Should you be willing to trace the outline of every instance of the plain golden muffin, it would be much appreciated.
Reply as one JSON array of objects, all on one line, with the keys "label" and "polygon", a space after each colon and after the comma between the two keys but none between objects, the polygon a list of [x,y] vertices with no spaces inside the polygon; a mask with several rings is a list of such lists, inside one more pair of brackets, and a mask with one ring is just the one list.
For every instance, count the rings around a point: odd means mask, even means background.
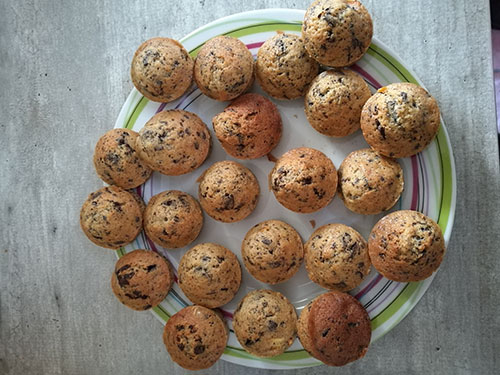
[{"label": "plain golden muffin", "polygon": [[368,144],[376,151],[385,156],[397,158],[409,157],[423,151],[432,141],[439,130],[440,120],[440,111],[436,101],[424,88],[412,83],[394,83],[379,89],[364,105],[361,116],[361,129]]},{"label": "plain golden muffin", "polygon": [[319,64],[309,56],[306,50],[302,39],[297,35],[278,32],[277,34],[265,41],[258,51],[255,67],[256,78],[263,90],[272,97],[279,99],[294,99],[303,96],[311,82],[318,73],[319,69]]},{"label": "plain golden muffin", "polygon": [[248,231],[242,243],[241,252],[244,264],[250,274],[258,280],[270,284],[275,284],[283,282],[290,279],[298,270],[303,260],[303,255],[304,251],[301,237],[291,225],[279,220],[267,220],[256,225]]},{"label": "plain golden muffin", "polygon": [[282,131],[282,124],[281,117],[275,105],[268,99],[258,94],[252,93],[242,95],[236,99],[220,113],[215,116],[212,121],[214,130],[217,137],[225,151],[230,155],[239,159],[253,159],[261,157],[269,153],[278,143],[281,137]]},{"label": "plain golden muffin", "polygon": [[131,189],[143,184],[150,176],[153,171],[139,158],[135,143],[139,134],[129,129],[124,129],[123,128],[110,130],[100,137],[96,145],[93,158],[95,169],[99,177],[105,182],[111,185],[115,185],[127,189]]},{"label": "plain golden muffin", "polygon": [[269,185],[279,203],[290,210],[301,213],[309,213],[317,211],[328,205],[334,197],[337,187],[337,172],[335,167],[331,160],[321,152],[311,148],[302,147],[290,150],[281,156],[276,163],[269,176]]},{"label": "plain golden muffin", "polygon": [[368,252],[367,243],[359,233],[351,227],[341,224],[329,224],[316,229],[311,235],[304,247],[304,256],[306,269],[309,277],[312,281],[327,289],[345,292],[351,290],[360,285],[370,271],[371,264]]},{"label": "plain golden muffin", "polygon": [[117,249],[132,242],[142,230],[142,215],[143,209],[140,204],[132,194],[121,188],[116,186],[108,186],[91,193],[83,204],[80,213],[80,226],[87,237],[94,243],[99,246],[111,249]]},{"label": "plain golden muffin", "polygon": [[379,273],[388,279],[400,282],[420,281],[430,276],[439,268],[445,253],[445,245],[442,232],[438,224],[420,212],[409,210],[402,210],[393,212],[379,220],[373,228],[369,237],[369,253],[372,263]]},{"label": "plain golden muffin", "polygon": [[216,100],[223,101],[231,100],[237,97],[243,93],[252,85],[254,77],[254,63],[252,55],[244,43],[238,39],[227,36],[218,36],[206,42],[199,51],[194,63],[194,78],[201,92],[211,98]]},{"label": "plain golden muffin", "polygon": [[403,170],[396,160],[380,155],[372,149],[368,148],[354,151],[347,156],[340,165],[338,172],[339,180],[338,193],[347,208],[352,211],[361,214],[368,215],[380,213],[393,207],[399,199],[404,187]]},{"label": "plain golden muffin", "polygon": [[181,248],[193,242],[198,236],[203,226],[203,216],[201,208],[196,199],[190,195],[181,191],[174,190],[170,190],[154,195],[149,201],[144,214],[144,229],[147,235],[152,241],[161,246],[168,249]]},{"label": "plain golden muffin", "polygon": [[312,82],[305,96],[305,113],[308,121],[315,130],[327,136],[342,137],[352,134],[360,128],[360,117],[363,106],[370,97],[371,93],[367,84],[360,75],[349,69],[340,69],[338,70],[330,70],[320,73]]},{"label": "plain golden muffin", "polygon": [[315,358],[330,366],[342,366],[361,358],[366,354],[371,338],[371,324],[369,315],[361,304],[353,297],[348,294],[336,291],[331,291],[317,297],[302,310],[298,322],[298,337],[305,350]]},{"label": "plain golden muffin", "polygon": [[203,243],[195,246],[185,253],[179,262],[178,272],[179,286],[191,302],[210,308],[214,308],[222,306],[231,301],[237,292],[241,282],[241,268],[237,258],[231,251],[220,245],[212,243]]},{"label": "plain golden muffin", "polygon": [[153,116],[140,131],[136,143],[136,149],[140,157],[151,169],[170,176],[175,176],[189,173],[200,166],[208,156],[211,145],[210,133],[207,127],[196,114],[182,110],[174,109],[160,112]]},{"label": "plain golden muffin", "polygon": [[241,301],[234,313],[233,324],[234,333],[242,347],[248,352],[259,357],[273,357],[283,353],[287,348],[291,346],[296,337],[297,329],[296,325],[297,321],[297,316],[293,305],[287,300],[285,296],[278,292],[270,290],[254,290],[246,295]]},{"label": "plain golden muffin", "polygon": [[172,360],[182,367],[189,370],[199,370],[211,367],[222,355],[227,343],[229,333],[226,325],[222,318],[215,312],[205,307],[195,305],[184,308],[172,316],[166,323],[163,334],[163,340],[166,348]]},{"label": "plain golden muffin", "polygon": [[174,281],[174,274],[168,261],[160,255],[154,252],[147,250],[135,250],[126,254],[117,261],[111,280],[112,291],[121,303],[134,310],[146,310],[156,306],[164,300],[172,286]]},{"label": "plain golden muffin", "polygon": [[194,63],[188,53],[180,43],[172,39],[157,37],[146,41],[138,48],[133,57],[131,68],[131,78],[134,85],[140,93],[150,100],[157,102],[170,102],[180,97],[187,89],[191,85],[193,74],[193,67]]},{"label": "plain golden muffin", "polygon": [[306,11],[302,27],[302,35],[308,54],[322,64],[331,67],[345,67],[354,63],[362,57],[370,45],[373,33],[373,26],[371,17],[367,10],[358,0],[315,0]]},{"label": "plain golden muffin", "polygon": [[210,167],[200,176],[198,193],[201,206],[206,213],[214,219],[219,221],[228,223],[235,222],[242,220],[251,214],[256,207],[260,191],[259,183],[253,173],[247,168],[237,162],[229,161],[221,161],[214,164]]}]

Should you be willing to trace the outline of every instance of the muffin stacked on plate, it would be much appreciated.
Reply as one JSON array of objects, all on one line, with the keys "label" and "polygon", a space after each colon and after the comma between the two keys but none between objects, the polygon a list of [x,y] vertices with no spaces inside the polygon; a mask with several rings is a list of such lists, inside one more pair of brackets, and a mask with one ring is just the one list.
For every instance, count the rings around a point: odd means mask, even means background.
[{"label": "muffin stacked on plate", "polygon": [[[116,250],[133,243],[144,228],[143,242],[155,250],[136,249],[121,256],[112,272],[111,287],[119,302],[134,310],[148,310],[160,305],[176,281],[185,297],[194,304],[174,313],[163,330],[163,340],[172,360],[190,371],[211,367],[222,355],[230,333],[220,309],[235,299],[246,276],[268,285],[292,283],[303,262],[309,279],[328,291],[311,300],[298,317],[294,306],[284,294],[262,287],[248,292],[238,302],[231,325],[242,348],[255,357],[273,357],[284,353],[298,337],[306,352],[329,366],[341,366],[365,356],[371,339],[370,317],[362,305],[348,293],[361,285],[372,267],[388,279],[403,282],[423,280],[437,270],[446,251],[441,228],[430,218],[416,211],[398,210],[379,219],[366,241],[356,228],[340,223],[326,223],[310,233],[305,244],[294,226],[272,217],[259,223],[250,222],[259,201],[263,181],[257,179],[252,161],[270,155],[288,130],[275,103],[263,95],[249,92],[255,79],[265,93],[277,101],[304,98],[304,113],[313,130],[326,137],[351,137],[360,129],[370,147],[352,151],[337,168],[331,159],[335,152],[307,147],[307,139],[288,150],[267,168],[269,189],[290,218],[303,218],[307,214],[326,212],[336,193],[353,215],[375,215],[391,209],[400,199],[404,186],[403,169],[395,158],[412,156],[426,148],[439,129],[439,109],[434,98],[422,88],[412,83],[395,83],[378,89],[374,95],[354,64],[361,59],[370,46],[373,30],[372,19],[364,6],[357,0],[316,0],[306,11],[301,35],[278,32],[262,44],[254,61],[251,52],[241,40],[228,36],[216,36],[201,46],[194,60],[180,43],[168,38],[153,38],[140,45],[132,60],[131,77],[135,88],[149,100],[166,103],[190,96],[186,92],[194,82],[210,103],[231,101],[211,119],[216,140],[231,160],[220,160],[199,170],[210,156],[213,136],[200,116],[171,105],[148,119],[138,133],[129,129],[113,129],[98,139],[93,160],[97,176],[110,185],[91,193],[81,208],[80,223],[84,234],[98,246]],[[197,171],[198,197],[187,183],[179,190],[165,190],[151,196],[146,205],[142,199],[145,189],[131,190],[145,184],[153,173],[163,173],[169,181]],[[206,240],[203,230],[205,219],[219,226],[245,225],[246,235],[241,240],[241,253]],[[182,255],[176,274],[166,256],[174,251]]]}]

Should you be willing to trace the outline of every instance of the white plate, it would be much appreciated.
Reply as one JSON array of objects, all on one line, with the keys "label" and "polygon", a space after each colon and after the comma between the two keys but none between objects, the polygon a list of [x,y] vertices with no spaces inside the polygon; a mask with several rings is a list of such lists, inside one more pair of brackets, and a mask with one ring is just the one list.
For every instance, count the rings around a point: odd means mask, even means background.
[{"label": "white plate", "polygon": [[[239,161],[253,171],[260,183],[261,193],[256,210],[247,218],[238,223],[228,224],[220,223],[205,215],[205,224],[199,237],[190,247],[203,242],[216,242],[230,249],[241,259],[240,247],[243,237],[253,225],[268,219],[281,219],[294,226],[306,242],[313,230],[311,220],[315,220],[316,228],[327,223],[340,222],[355,227],[366,239],[372,227],[383,215],[366,216],[355,214],[346,209],[338,196],[326,208],[315,214],[296,214],[279,205],[267,186],[267,176],[274,164],[264,157],[257,160]],[[411,209],[420,211],[437,221],[443,230],[446,243],[449,239],[453,223],[456,195],[456,179],[451,147],[443,122],[438,135],[429,147],[416,156],[399,160],[404,170],[405,189],[394,209]],[[194,172],[184,176],[170,177],[155,173],[138,191],[146,202],[153,195],[165,190],[178,189],[197,197],[197,180],[201,173],[216,161],[228,159],[235,160],[224,152],[213,133],[211,122],[213,116],[223,110],[227,103],[217,102],[203,95],[194,85],[177,101],[165,105],[149,101],[134,89],[126,100],[114,127],[124,127],[139,131],[154,114],[164,109],[181,108],[198,114],[212,131],[213,146],[210,156],[202,166]],[[243,41],[255,56],[261,44],[278,30],[299,34],[304,11],[287,9],[269,9],[241,13],[220,19],[198,29],[180,40],[194,58],[202,44],[216,35],[224,34],[236,37]],[[433,277],[419,283],[397,283],[383,278],[373,269],[362,285],[351,292],[366,308],[372,320],[372,342],[389,331],[407,315],[428,288]],[[291,101],[272,101],[277,105],[283,120],[283,137],[272,153],[277,158],[289,149],[304,146],[316,148],[331,158],[337,168],[348,153],[367,146],[360,131],[350,136],[338,139],[329,138],[314,131],[305,118],[303,98]],[[366,55],[352,68],[364,77],[373,90],[393,82],[420,82],[387,47],[375,38]],[[221,310],[231,328],[232,313],[238,302],[250,291],[257,288],[268,288],[282,292],[295,305],[298,314],[313,297],[326,291],[309,280],[303,264],[299,271],[291,280],[273,287],[257,281],[243,268],[242,285],[236,297]],[[282,355],[268,359],[254,357],[243,350],[232,331],[222,359],[247,366],[274,369],[283,369],[313,366],[321,363],[304,351],[298,340]],[[173,289],[161,305],[152,310],[163,324],[173,313],[190,304],[176,283]],[[177,268],[180,259],[187,249],[165,250],[155,245],[142,233],[134,243],[117,252],[118,256],[137,248],[151,249],[162,253]],[[257,83],[251,91],[263,93]]]}]

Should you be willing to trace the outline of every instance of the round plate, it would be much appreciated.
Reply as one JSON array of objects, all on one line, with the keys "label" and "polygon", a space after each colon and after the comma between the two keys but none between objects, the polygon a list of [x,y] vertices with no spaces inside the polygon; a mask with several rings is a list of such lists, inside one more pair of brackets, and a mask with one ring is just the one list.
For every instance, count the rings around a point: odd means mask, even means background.
[{"label": "round plate", "polygon": [[[253,171],[260,183],[261,193],[256,210],[247,218],[237,223],[229,224],[220,223],[205,215],[205,224],[199,237],[191,246],[204,242],[216,242],[233,251],[241,260],[240,245],[247,231],[257,223],[270,219],[281,219],[295,227],[305,242],[316,227],[329,223],[340,222],[353,227],[367,239],[372,227],[383,215],[362,216],[346,210],[340,198],[336,197],[329,206],[315,214],[298,214],[281,207],[267,187],[267,176],[274,164],[265,157],[256,160],[238,161]],[[445,127],[442,122],[439,132],[432,144],[418,155],[400,160],[404,173],[405,188],[401,198],[394,208],[418,210],[438,222],[443,231],[447,243],[450,237],[455,209],[456,179],[451,147]],[[201,46],[212,37],[222,34],[237,37],[245,43],[255,57],[262,43],[278,31],[300,34],[304,10],[268,9],[241,13],[220,19],[198,29],[180,41],[194,58]],[[371,317],[374,341],[389,331],[404,318],[415,305],[429,286],[433,277],[417,283],[398,283],[385,279],[373,269],[362,285],[351,292],[365,307]],[[326,137],[313,130],[305,118],[303,99],[289,101],[272,101],[277,105],[283,120],[283,135],[279,144],[271,153],[277,158],[289,149],[303,146],[316,148],[331,158],[337,168],[348,153],[367,146],[360,131],[350,136],[338,139]],[[154,114],[165,109],[180,108],[196,113],[211,128],[211,118],[224,109],[228,102],[217,102],[203,95],[194,84],[185,94],[175,102],[164,104],[149,101],[134,89],[126,100],[114,127],[123,127],[139,131]],[[392,52],[375,38],[366,55],[352,68],[364,77],[373,91],[389,83],[406,81],[420,83]],[[231,329],[232,313],[240,300],[250,291],[257,288],[268,288],[282,292],[295,306],[298,313],[314,297],[326,291],[309,280],[303,264],[300,270],[291,280],[273,287],[257,281],[242,267],[243,274],[241,287],[235,298],[221,309]],[[305,351],[298,340],[283,355],[265,359],[254,357],[243,350],[232,331],[222,359],[247,366],[274,369],[299,368],[321,364]],[[178,189],[197,197],[197,179],[210,165],[219,160],[233,159],[224,152],[212,131],[213,147],[210,156],[200,168],[187,175],[172,177],[154,173],[149,181],[137,189],[146,202],[151,196],[168,189]],[[152,311],[164,324],[173,313],[190,304],[176,283],[168,297]],[[142,233],[134,243],[117,251],[118,256],[137,248],[145,248],[160,252],[177,268],[180,259],[187,249],[164,250],[153,243]],[[258,84],[254,84],[252,91],[263,94]]]}]

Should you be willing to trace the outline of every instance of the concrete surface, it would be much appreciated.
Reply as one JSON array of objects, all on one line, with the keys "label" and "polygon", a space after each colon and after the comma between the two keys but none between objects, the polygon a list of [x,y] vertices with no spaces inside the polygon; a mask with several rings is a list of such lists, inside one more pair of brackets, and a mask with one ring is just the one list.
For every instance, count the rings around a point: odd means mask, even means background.
[{"label": "concrete surface", "polygon": [[[113,253],[93,246],[79,230],[78,209],[88,193],[102,185],[92,170],[91,155],[97,138],[112,126],[124,101],[132,87],[128,75],[129,61],[136,47],[146,38],[161,35],[177,38],[210,21],[240,11],[269,7],[306,8],[308,1],[133,1],[2,1],[0,8],[0,374],[180,374],[186,372],[170,361],[161,341],[162,326],[148,312],[136,313],[119,305],[112,295],[108,284],[115,257]],[[434,0],[365,0],[375,20],[375,35],[397,52],[417,74],[438,100],[453,143],[458,175],[458,199],[455,225],[447,257],[431,287],[418,305],[404,321],[370,348],[365,359],[341,369],[315,368],[313,373],[365,374],[491,374],[500,367],[499,273],[500,265],[500,186],[493,89],[488,1]],[[208,373],[246,374],[267,373],[219,361]],[[313,370],[303,369],[289,373],[306,374]]]}]

